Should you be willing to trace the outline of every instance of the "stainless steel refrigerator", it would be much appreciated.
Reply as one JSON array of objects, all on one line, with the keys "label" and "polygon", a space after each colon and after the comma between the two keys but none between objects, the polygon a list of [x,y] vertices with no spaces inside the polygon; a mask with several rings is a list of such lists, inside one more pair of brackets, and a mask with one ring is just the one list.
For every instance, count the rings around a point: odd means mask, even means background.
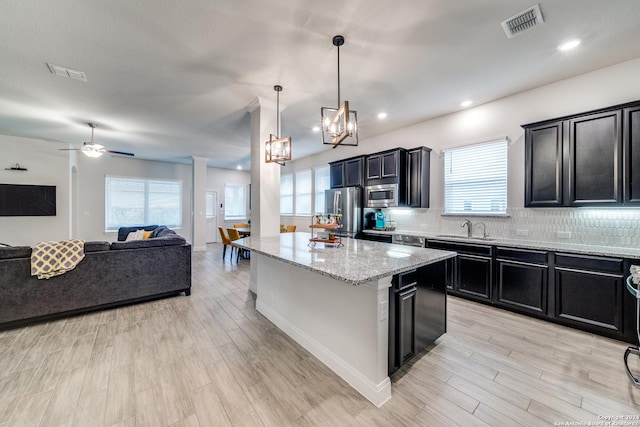
[{"label": "stainless steel refrigerator", "polygon": [[345,187],[345,188],[325,190],[325,213],[333,215],[338,214],[342,214],[341,223],[343,225],[339,232],[342,236],[353,237],[362,230],[362,191],[360,187]]}]

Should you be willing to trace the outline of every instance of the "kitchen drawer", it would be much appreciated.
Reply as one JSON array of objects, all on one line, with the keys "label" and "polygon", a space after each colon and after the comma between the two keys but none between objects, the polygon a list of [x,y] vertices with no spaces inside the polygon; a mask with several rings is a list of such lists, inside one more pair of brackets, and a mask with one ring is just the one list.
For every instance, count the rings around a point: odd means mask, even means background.
[{"label": "kitchen drawer", "polygon": [[489,245],[445,241],[429,239],[427,242],[427,247],[431,248],[440,249],[475,255],[491,257],[493,253],[493,247]]},{"label": "kitchen drawer", "polygon": [[610,273],[622,273],[624,269],[624,260],[619,258],[608,258],[596,256],[566,254],[557,252],[555,261],[556,267],[569,268]]},{"label": "kitchen drawer", "polygon": [[548,252],[544,251],[530,250],[518,249],[502,247],[496,247],[496,255],[498,259],[511,260],[521,261],[533,263],[544,264],[548,264]]},{"label": "kitchen drawer", "polygon": [[397,290],[401,290],[408,287],[413,286],[417,286],[419,278],[418,270],[414,269],[395,275],[393,278],[392,283],[392,287]]}]

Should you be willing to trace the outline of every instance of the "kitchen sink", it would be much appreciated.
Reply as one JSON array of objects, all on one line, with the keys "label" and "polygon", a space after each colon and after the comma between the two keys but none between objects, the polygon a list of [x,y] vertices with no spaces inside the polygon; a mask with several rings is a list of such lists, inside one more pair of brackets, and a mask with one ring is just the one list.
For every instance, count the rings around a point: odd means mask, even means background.
[{"label": "kitchen sink", "polygon": [[471,241],[492,241],[496,239],[485,237],[468,237],[463,235],[447,234],[439,234],[435,236],[437,237],[448,238],[452,238]]}]

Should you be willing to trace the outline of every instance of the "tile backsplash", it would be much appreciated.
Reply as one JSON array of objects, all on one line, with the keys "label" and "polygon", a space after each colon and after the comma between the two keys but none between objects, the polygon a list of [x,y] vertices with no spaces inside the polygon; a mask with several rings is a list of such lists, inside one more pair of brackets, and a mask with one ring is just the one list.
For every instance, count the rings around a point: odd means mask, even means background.
[{"label": "tile backsplash", "polygon": [[[558,242],[618,247],[640,247],[640,209],[626,208],[509,208],[506,217],[468,217],[474,224],[481,222],[485,223],[487,233],[493,237],[534,241]],[[465,218],[464,216],[442,216],[442,209],[389,209],[384,210],[387,217],[396,221],[398,230],[412,230],[438,233],[463,235],[467,232],[460,227]],[[480,228],[476,228],[473,236],[480,236],[482,232]]]}]

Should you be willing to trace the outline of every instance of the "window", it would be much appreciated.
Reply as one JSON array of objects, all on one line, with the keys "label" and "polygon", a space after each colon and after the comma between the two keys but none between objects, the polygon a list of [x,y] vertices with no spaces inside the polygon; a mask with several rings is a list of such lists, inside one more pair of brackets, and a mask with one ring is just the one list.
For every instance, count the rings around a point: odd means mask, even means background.
[{"label": "window", "polygon": [[293,174],[281,174],[280,189],[280,215],[293,215]]},{"label": "window", "polygon": [[445,214],[506,214],[507,200],[507,140],[502,140],[452,149],[444,151],[444,176]]},{"label": "window", "polygon": [[247,200],[246,193],[247,186],[245,185],[225,184],[225,212],[224,221],[247,220]]},{"label": "window", "polygon": [[107,176],[105,180],[105,230],[110,231],[116,230],[122,226],[132,226],[139,225],[160,224],[175,228],[182,227],[182,181],[111,177]]},{"label": "window", "polygon": [[295,172],[295,202],[294,207],[296,215],[312,215],[312,173],[311,169],[304,170]]},{"label": "window", "polygon": [[325,190],[330,189],[330,169],[328,165],[327,166],[315,168],[315,187],[314,208],[316,213],[320,213],[325,211]]}]

